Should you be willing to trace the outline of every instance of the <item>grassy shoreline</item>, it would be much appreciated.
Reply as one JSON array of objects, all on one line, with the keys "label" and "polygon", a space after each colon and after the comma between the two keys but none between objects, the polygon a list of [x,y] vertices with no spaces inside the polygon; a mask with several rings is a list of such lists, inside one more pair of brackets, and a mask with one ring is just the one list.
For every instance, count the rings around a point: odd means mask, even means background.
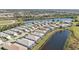
[{"label": "grassy shoreline", "polygon": [[73,26],[70,28],[68,29],[72,32],[71,33],[65,44],[64,49],[67,50],[74,50],[79,49],[79,27],[77,26]]},{"label": "grassy shoreline", "polygon": [[70,33],[66,41],[64,46],[64,50],[68,49],[68,45],[69,41],[71,38],[71,33]]}]

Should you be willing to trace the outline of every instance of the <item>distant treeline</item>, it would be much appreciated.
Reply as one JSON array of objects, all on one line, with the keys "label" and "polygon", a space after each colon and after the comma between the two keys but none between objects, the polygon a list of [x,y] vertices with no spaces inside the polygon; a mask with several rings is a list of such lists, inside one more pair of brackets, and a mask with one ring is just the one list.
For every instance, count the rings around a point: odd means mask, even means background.
[{"label": "distant treeline", "polygon": [[36,16],[38,17],[32,16],[24,17],[24,20],[39,20],[46,19],[59,18],[71,18],[76,19],[78,15],[46,15],[42,16]]}]

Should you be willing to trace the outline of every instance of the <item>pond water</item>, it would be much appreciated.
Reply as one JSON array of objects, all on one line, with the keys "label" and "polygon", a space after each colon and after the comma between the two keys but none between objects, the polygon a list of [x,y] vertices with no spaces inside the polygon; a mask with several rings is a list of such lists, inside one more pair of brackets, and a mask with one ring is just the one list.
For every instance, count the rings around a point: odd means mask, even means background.
[{"label": "pond water", "polygon": [[66,30],[62,31],[59,31],[53,34],[46,43],[42,48],[42,50],[63,50],[65,43],[69,35],[70,31]]}]

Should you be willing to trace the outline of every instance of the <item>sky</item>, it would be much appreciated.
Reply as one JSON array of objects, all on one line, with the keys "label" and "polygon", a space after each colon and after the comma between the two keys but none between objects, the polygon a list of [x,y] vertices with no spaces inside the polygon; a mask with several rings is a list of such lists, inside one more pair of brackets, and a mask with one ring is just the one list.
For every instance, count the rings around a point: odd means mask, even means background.
[{"label": "sky", "polygon": [[77,0],[0,0],[0,9],[79,9],[79,1]]}]

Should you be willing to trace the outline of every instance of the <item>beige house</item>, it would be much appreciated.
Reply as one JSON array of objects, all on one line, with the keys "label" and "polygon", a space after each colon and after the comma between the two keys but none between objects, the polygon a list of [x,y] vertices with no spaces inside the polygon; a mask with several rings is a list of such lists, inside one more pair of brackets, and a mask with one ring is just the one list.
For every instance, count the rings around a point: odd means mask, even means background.
[{"label": "beige house", "polygon": [[25,47],[19,44],[15,43],[11,44],[13,43],[7,42],[3,44],[3,46],[5,49],[12,50],[27,50],[27,47]]}]

